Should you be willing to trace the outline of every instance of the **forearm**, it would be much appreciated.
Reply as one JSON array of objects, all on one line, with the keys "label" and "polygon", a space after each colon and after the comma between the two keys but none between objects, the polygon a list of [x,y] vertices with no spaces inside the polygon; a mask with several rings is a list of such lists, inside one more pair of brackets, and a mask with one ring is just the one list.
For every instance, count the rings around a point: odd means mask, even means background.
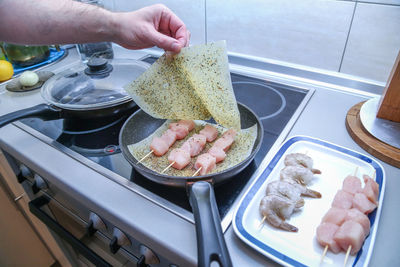
[{"label": "forearm", "polygon": [[115,27],[112,13],[104,9],[92,5],[84,4],[70,0],[0,0],[0,41],[4,41],[13,43],[34,44],[53,44],[78,43],[104,41],[114,41],[114,37]]}]

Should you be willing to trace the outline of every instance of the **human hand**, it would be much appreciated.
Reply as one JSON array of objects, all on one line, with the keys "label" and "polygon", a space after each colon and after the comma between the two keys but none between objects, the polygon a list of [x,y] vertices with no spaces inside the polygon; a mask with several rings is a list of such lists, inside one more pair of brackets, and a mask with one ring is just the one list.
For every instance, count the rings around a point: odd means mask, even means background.
[{"label": "human hand", "polygon": [[157,4],[140,9],[136,11],[125,13],[114,13],[114,22],[117,27],[117,31],[115,35],[115,42],[128,49],[142,49],[157,46],[167,51],[178,53],[181,48],[189,45],[190,33],[186,28],[185,24],[170,10],[165,6],[161,4]]}]

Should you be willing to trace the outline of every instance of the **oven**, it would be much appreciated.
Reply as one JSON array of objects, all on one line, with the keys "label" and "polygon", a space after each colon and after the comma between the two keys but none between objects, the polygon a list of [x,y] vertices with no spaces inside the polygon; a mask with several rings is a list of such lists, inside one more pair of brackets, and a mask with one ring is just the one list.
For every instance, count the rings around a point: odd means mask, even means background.
[{"label": "oven", "polygon": [[148,248],[131,237],[126,236],[123,232],[116,228],[111,223],[100,217],[81,202],[76,200],[58,188],[53,184],[49,183],[49,179],[42,178],[42,176],[28,167],[23,163],[17,160],[5,151],[3,151],[8,163],[12,168],[15,174],[16,181],[21,184],[25,192],[25,196],[29,199],[29,211],[40,220],[50,231],[72,266],[146,266],[149,264],[159,264],[160,260]]},{"label": "oven", "polygon": [[[63,128],[63,119],[45,121],[34,118],[23,119],[1,129],[0,148],[6,156],[15,173],[16,178],[23,186],[27,195],[31,200],[29,204],[30,211],[42,221],[52,232],[73,266],[196,266],[196,243],[193,214],[185,191],[157,184],[136,173],[130,164],[124,158],[119,148],[118,139],[119,130],[127,117],[121,117],[98,128],[72,131]],[[237,100],[249,107],[257,114],[264,126],[264,138],[260,149],[251,163],[244,170],[229,181],[215,188],[215,194],[223,231],[229,227],[235,206],[245,189],[265,165],[265,157],[270,149],[282,142],[312,95],[313,89],[296,87],[272,82],[259,75],[232,69],[231,78]],[[150,55],[140,59],[151,64],[158,58]]]}]

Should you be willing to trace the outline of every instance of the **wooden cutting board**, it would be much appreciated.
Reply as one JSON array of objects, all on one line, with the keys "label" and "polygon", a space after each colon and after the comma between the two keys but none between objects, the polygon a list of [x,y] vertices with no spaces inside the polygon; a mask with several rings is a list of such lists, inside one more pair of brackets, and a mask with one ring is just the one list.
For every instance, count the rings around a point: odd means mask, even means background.
[{"label": "wooden cutting board", "polygon": [[348,112],[346,116],[346,127],[350,135],[354,140],[358,144],[365,150],[372,155],[381,160],[387,163],[396,167],[400,168],[400,150],[383,142],[376,138],[367,131],[363,126],[361,122],[359,114],[364,101],[353,106]]}]

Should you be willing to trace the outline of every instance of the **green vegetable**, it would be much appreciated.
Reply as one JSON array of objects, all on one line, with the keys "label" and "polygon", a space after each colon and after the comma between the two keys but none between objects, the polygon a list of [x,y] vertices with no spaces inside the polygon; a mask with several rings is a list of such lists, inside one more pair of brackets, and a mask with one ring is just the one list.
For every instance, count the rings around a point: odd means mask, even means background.
[{"label": "green vegetable", "polygon": [[39,77],[35,72],[31,71],[26,71],[22,73],[19,79],[20,82],[22,86],[33,86],[37,84],[39,80]]}]

